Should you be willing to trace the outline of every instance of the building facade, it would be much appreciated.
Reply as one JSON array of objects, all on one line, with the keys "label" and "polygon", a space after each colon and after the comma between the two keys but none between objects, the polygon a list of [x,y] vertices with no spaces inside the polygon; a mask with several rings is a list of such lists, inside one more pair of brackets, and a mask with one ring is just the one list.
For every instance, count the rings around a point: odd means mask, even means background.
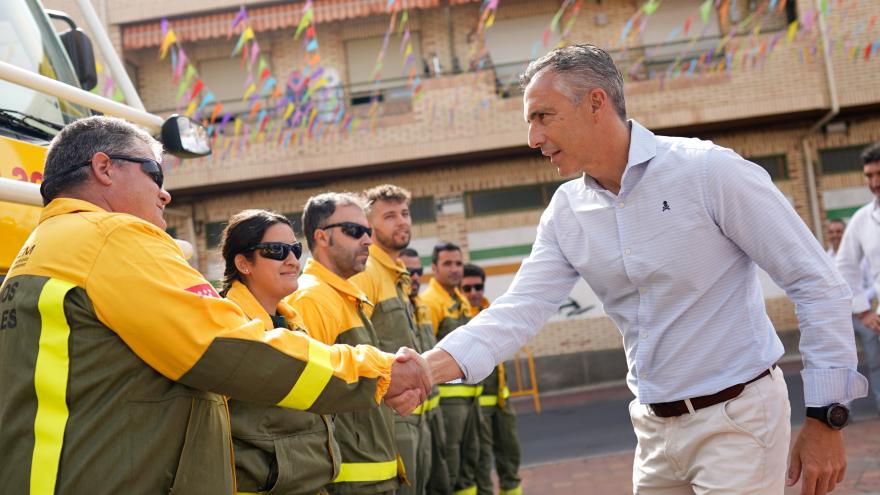
[{"label": "building facade", "polygon": [[[243,208],[260,207],[283,212],[296,221],[308,196],[325,191],[358,191],[387,181],[408,188],[414,196],[414,246],[425,256],[438,240],[461,244],[468,259],[486,268],[489,299],[501,295],[530,249],[539,217],[562,178],[540,154],[527,147],[521,95],[514,81],[528,62],[560,43],[587,42],[608,48],[625,73],[628,114],[656,133],[700,137],[730,148],[764,167],[819,239],[826,220],[846,217],[870,199],[857,157],[862,147],[880,139],[880,86],[877,82],[880,32],[877,0],[745,0],[637,2],[633,0],[500,0],[488,11],[483,1],[457,0],[314,0],[308,30],[295,36],[307,8],[306,2],[245,2],[246,17],[239,20],[242,2],[227,0],[154,1],[116,0],[97,5],[149,112],[165,114],[187,110],[187,99],[170,59],[158,56],[169,26],[204,85],[232,116],[222,126],[208,106],[201,116],[219,132],[213,157],[173,163],[165,173],[174,200],[168,222],[175,236],[192,241],[198,252],[191,262],[211,279],[220,279],[223,269],[216,242],[227,218]],[[543,389],[622,379],[625,371],[621,338],[586,283],[581,282],[532,344]],[[796,353],[797,321],[786,295],[764,275],[768,310],[787,347]],[[289,117],[275,103],[312,83],[301,83],[319,68],[324,82],[312,93],[311,115]],[[248,86],[262,83],[271,76],[283,90],[246,96]],[[231,55],[248,27],[260,50]],[[72,0],[46,1],[48,7],[63,8]],[[263,116],[254,105],[277,109]]]}]

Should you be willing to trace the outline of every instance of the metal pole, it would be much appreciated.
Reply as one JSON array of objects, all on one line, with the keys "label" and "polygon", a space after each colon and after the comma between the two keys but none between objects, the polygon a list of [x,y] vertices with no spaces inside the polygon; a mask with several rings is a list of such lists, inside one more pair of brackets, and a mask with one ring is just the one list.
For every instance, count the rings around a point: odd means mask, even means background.
[{"label": "metal pole", "polygon": [[122,118],[141,126],[156,134],[160,131],[164,121],[161,117],[111,100],[81,89],[29,71],[0,60],[0,79],[47,94],[52,95],[95,110],[105,114]]},{"label": "metal pole", "polygon": [[119,86],[128,104],[140,110],[146,109],[128,75],[120,58],[112,44],[105,28],[89,0],[77,0],[77,3],[95,41],[115,81]]}]

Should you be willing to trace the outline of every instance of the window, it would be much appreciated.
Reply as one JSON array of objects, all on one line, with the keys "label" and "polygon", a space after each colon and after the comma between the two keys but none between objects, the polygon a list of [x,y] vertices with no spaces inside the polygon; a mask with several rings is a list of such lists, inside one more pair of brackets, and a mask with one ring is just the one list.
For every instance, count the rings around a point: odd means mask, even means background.
[{"label": "window", "polygon": [[419,75],[422,71],[423,61],[418,33],[411,33],[411,41],[413,48],[412,59],[409,66],[405,66],[407,58],[400,49],[402,39],[402,35],[392,35],[387,46],[377,82],[373,80],[373,71],[379,54],[383,48],[384,36],[345,41],[346,58],[350,96],[352,105],[370,104],[374,89],[379,89],[378,97],[380,102],[389,103],[396,102],[409,112],[412,94],[408,78],[409,71],[414,67]]},{"label": "window", "polygon": [[208,249],[212,249],[218,247],[222,233],[228,222],[223,221],[221,222],[213,222],[205,224],[206,245]]},{"label": "window", "polygon": [[537,184],[500,189],[465,192],[466,212],[468,217],[543,208],[547,206],[553,194],[560,183],[553,183]]},{"label": "window", "polygon": [[233,58],[225,57],[223,58],[203,60],[198,63],[199,74],[205,84],[214,94],[217,101],[222,103],[224,107],[224,112],[239,113],[245,111],[248,102],[242,100],[246,87],[248,72],[242,65],[240,58]]},{"label": "window", "polygon": [[[486,30],[486,43],[490,58],[495,70],[499,93],[506,96],[520,94],[518,76],[525,71],[529,61],[538,58],[555,47],[560,41],[557,31],[552,31],[545,46],[543,37],[551,22],[551,15],[523,17],[497,20],[492,27]],[[468,43],[476,43],[472,39],[476,32],[472,32],[469,36]]]},{"label": "window", "polygon": [[[721,32],[718,13],[713,6],[708,18],[708,22],[704,24],[699,10],[702,2],[698,0],[664,0],[661,5],[651,16],[641,36],[645,47],[645,63],[649,70],[665,71],[670,63],[680,57],[685,58],[697,56],[708,52],[717,46]],[[688,32],[684,33],[683,25],[688,18],[692,19]],[[694,42],[690,41],[696,36],[698,39]]]},{"label": "window", "polygon": [[436,222],[436,210],[433,196],[427,196],[429,197],[413,198],[410,204],[410,212],[413,224]]},{"label": "window", "polygon": [[852,172],[856,171],[860,173],[863,169],[863,164],[861,158],[861,154],[864,149],[865,145],[858,145],[839,148],[821,149],[818,151],[822,172],[827,174]]},{"label": "window", "polygon": [[[296,212],[294,213],[285,213],[284,216],[288,218],[292,225],[294,233],[297,237],[302,237],[303,233],[302,224],[302,212]],[[302,241],[304,239],[298,239]]]},{"label": "window", "polygon": [[751,157],[747,159],[759,165],[769,173],[772,180],[779,180],[788,179],[787,160],[784,154],[775,155]]}]

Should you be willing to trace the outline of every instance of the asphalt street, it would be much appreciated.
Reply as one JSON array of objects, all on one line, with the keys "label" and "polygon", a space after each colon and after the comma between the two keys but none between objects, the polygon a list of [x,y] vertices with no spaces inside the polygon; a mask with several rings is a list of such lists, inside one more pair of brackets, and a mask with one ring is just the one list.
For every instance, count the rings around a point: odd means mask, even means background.
[{"label": "asphalt street", "polygon": [[[542,399],[544,410],[539,414],[530,411],[523,412],[524,402],[517,403],[518,417],[518,431],[522,448],[522,466],[550,463],[561,460],[594,456],[634,450],[636,442],[628,414],[628,403],[633,397],[626,387],[620,386],[599,391],[581,392],[576,391],[566,394],[555,394]],[[788,366],[783,367],[792,407],[792,425],[800,425],[804,419],[803,385],[798,371],[799,365],[794,367]],[[873,396],[855,401],[852,405],[853,419],[877,417]]]}]

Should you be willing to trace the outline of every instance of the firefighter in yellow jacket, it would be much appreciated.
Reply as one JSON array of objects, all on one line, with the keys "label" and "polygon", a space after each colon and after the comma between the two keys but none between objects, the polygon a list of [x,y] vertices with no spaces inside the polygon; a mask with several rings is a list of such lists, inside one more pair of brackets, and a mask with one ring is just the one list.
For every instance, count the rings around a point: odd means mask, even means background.
[{"label": "firefighter in yellow jacket", "polygon": [[[448,468],[445,457],[446,453],[446,436],[442,410],[439,406],[439,387],[435,385],[426,401],[416,410],[425,416],[427,420],[430,440],[430,468],[426,488],[426,495],[449,495],[452,491]],[[410,301],[413,306],[418,330],[417,348],[419,352],[423,353],[433,348],[437,342],[434,333],[434,329],[428,307],[424,305],[418,297],[423,269],[419,255],[414,249],[406,248],[401,251],[400,258],[406,267],[411,280]]]},{"label": "firefighter in yellow jacket", "polygon": [[[407,247],[411,238],[410,194],[407,190],[390,184],[373,187],[364,193],[367,209],[367,218],[373,231],[370,253],[365,270],[349,279],[374,303],[371,319],[379,343],[378,348],[394,353],[403,346],[423,351],[417,343],[419,336],[412,305],[409,300],[411,281],[405,265],[399,259],[400,250]],[[409,484],[402,484],[397,491],[397,495],[423,495],[430,470],[430,440],[427,422],[420,407],[410,416],[394,415],[394,428],[398,451],[402,459]]]},{"label": "firefighter in yellow jacket", "polygon": [[[476,472],[479,459],[479,440],[480,408],[478,400],[482,388],[476,385],[454,384],[442,384],[439,388],[446,432],[446,458],[454,495],[476,495]],[[463,274],[463,260],[460,248],[453,243],[442,243],[435,246],[432,255],[432,266],[433,276],[427,289],[420,295],[420,299],[429,309],[436,337],[438,341],[460,326],[468,322],[471,309],[467,299],[463,297],[458,288]]]},{"label": "firefighter in yellow jacket", "polygon": [[[213,289],[185,260],[179,247],[164,231],[163,210],[171,198],[162,187],[161,148],[148,134],[119,119],[92,117],[68,125],[50,144],[41,191],[46,204],[37,227],[17,257],[0,290],[0,314],[6,315],[0,335],[0,447],[4,455],[0,470],[4,492],[20,494],[231,494],[235,490],[229,420],[224,396],[317,412],[374,407],[387,391],[393,399],[422,366],[418,361],[395,362],[394,356],[368,347],[329,346],[287,330],[265,332],[260,321],[249,321],[236,305],[219,297]],[[399,383],[388,388],[392,367]]]},{"label": "firefighter in yellow jacket", "polygon": [[[490,495],[494,493],[491,475],[493,456],[500,487],[499,495],[521,495],[522,491],[518,474],[520,462],[520,446],[516,429],[516,418],[515,413],[508,399],[509,395],[504,365],[500,363],[491,375],[481,382],[483,390],[479,399],[481,407],[480,446],[480,460],[477,472],[478,495]],[[479,312],[489,306],[489,302],[484,296],[486,274],[480,266],[466,263],[460,289],[471,305],[471,318],[475,317]]]},{"label": "firefighter in yellow jacket", "polygon": [[[242,494],[268,492],[281,495],[314,495],[338,475],[340,462],[339,449],[333,436],[332,420],[329,415],[319,415],[293,409],[229,400],[238,492]],[[225,264],[222,295],[237,304],[249,319],[262,321],[264,330],[286,328],[301,332],[304,325],[301,319],[283,299],[297,289],[300,270],[301,243],[297,242],[289,219],[280,214],[264,210],[245,210],[231,217],[221,236],[219,248]]]},{"label": "firefighter in yellow jacket", "polygon": [[[310,335],[326,343],[367,344],[377,346],[379,342],[368,315],[373,307],[361,290],[346,279],[364,270],[369,253],[371,230],[368,226],[359,198],[350,194],[326,193],[308,199],[303,215],[303,229],[313,257],[307,262],[298,290],[287,300],[301,316]],[[391,494],[405,477],[395,446],[393,413],[389,408],[381,407],[370,411],[341,414],[335,417],[336,437],[341,449],[342,463],[339,476],[326,488],[332,494]]]}]

